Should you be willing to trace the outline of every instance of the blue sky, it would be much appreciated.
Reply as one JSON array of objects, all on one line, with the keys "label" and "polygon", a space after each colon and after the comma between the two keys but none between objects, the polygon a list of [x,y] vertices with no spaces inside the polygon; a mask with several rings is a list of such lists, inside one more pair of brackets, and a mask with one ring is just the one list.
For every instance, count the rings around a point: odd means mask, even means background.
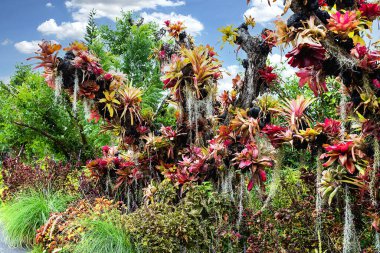
[{"label": "blue sky", "polygon": [[[64,0],[1,0],[2,14],[0,18],[0,52],[2,56],[0,60],[0,80],[7,81],[14,71],[14,67],[17,63],[26,62],[25,59],[33,55],[38,43],[41,39],[54,40],[66,46],[71,41],[81,39],[83,35],[89,11],[93,8],[97,9],[98,16],[96,20],[98,24],[113,24],[113,20],[120,14],[121,9],[126,11],[132,10],[149,20],[155,21],[161,24],[163,20],[170,19],[184,20],[190,32],[195,35],[197,43],[204,44],[209,44],[216,47],[225,68],[234,74],[240,70],[233,47],[227,46],[221,51],[220,46],[221,34],[216,30],[220,27],[231,24],[237,25],[242,23],[244,14],[248,13],[255,17],[258,24],[253,32],[259,32],[265,27],[272,26],[271,21],[283,10],[277,3],[271,8],[267,5],[267,1],[254,0],[250,6],[246,6],[246,0]],[[279,62],[279,55],[275,54],[272,58]]]}]

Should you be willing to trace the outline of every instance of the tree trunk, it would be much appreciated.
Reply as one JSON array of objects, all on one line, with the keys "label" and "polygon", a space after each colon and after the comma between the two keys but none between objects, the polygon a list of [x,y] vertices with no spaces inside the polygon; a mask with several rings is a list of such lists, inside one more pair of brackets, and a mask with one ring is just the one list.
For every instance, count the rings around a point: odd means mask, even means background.
[{"label": "tree trunk", "polygon": [[269,47],[262,38],[261,36],[251,36],[246,26],[244,25],[239,27],[238,32],[239,36],[237,42],[243,50],[247,53],[248,61],[245,72],[244,82],[242,87],[236,104],[237,106],[245,109],[251,107],[253,100],[263,91],[265,87],[263,82],[260,77],[259,70],[265,68],[268,55],[270,51]]}]

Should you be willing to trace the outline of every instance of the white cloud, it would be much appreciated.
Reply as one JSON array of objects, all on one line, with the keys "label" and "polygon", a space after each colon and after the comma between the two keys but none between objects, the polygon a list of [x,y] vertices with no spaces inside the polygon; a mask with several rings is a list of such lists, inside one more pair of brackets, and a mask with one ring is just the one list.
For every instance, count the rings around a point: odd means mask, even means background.
[{"label": "white cloud", "polygon": [[[34,40],[32,41],[22,41],[14,44],[15,48],[20,52],[26,54],[31,54],[35,52],[39,49],[39,47],[38,45],[43,41],[38,40]],[[52,40],[52,43],[57,43],[56,41]]]},{"label": "white cloud", "polygon": [[59,26],[54,19],[49,19],[38,26],[37,30],[43,34],[44,35],[54,35],[59,39],[68,39],[66,38],[75,39],[80,39],[84,36],[86,28],[86,22],[62,22]]},{"label": "white cloud", "polygon": [[73,16],[74,20],[79,21],[83,21],[87,20],[89,12],[93,9],[97,10],[97,18],[106,17],[114,20],[115,18],[120,16],[120,10],[129,11],[139,11],[145,9],[155,9],[158,7],[171,7],[180,6],[185,4],[185,2],[181,0],[67,0],[65,3],[66,7],[73,11]]},{"label": "white cloud", "polygon": [[253,6],[247,10],[244,14],[244,16],[250,16],[250,15],[255,18],[256,22],[261,23],[266,23],[274,19],[278,16],[282,14],[284,6],[282,5],[281,1],[272,2],[271,6],[269,6],[268,2],[265,0],[253,0],[251,5]]},{"label": "white cloud", "polygon": [[278,54],[271,54],[268,56],[269,62],[270,60],[271,65],[276,65],[280,67],[284,67],[284,70],[279,74],[286,78],[295,75],[296,70],[287,63],[287,58]]},{"label": "white cloud", "polygon": [[38,50],[39,48],[38,44],[42,41],[38,41],[32,40],[34,41],[22,41],[14,44],[15,48],[20,52],[26,54],[31,54]]},{"label": "white cloud", "polygon": [[228,91],[232,89],[232,79],[236,77],[236,75],[243,71],[242,67],[238,65],[231,65],[224,68],[222,68],[223,74],[223,79],[219,80],[218,85],[218,92],[220,93],[226,90]]},{"label": "white cloud", "polygon": [[46,7],[51,8],[55,6],[50,2],[47,2],[49,3],[46,3]]},{"label": "white cloud", "polygon": [[2,46],[6,46],[13,43],[12,42],[10,39],[6,38],[7,39],[4,39],[1,43]]},{"label": "white cloud", "polygon": [[193,35],[199,35],[202,30],[204,29],[204,25],[201,22],[194,18],[190,15],[185,15],[177,14],[173,12],[169,14],[156,12],[150,13],[143,12],[140,17],[144,18],[144,21],[149,22],[155,22],[161,26],[165,25],[164,24],[164,21],[169,20],[174,22],[177,21],[183,21],[185,26],[186,26],[186,31]]}]

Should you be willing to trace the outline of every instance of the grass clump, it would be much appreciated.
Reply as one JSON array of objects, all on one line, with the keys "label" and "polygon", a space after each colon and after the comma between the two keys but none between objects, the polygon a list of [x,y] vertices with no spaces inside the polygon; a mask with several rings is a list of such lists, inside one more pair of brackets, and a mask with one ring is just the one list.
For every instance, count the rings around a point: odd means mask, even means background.
[{"label": "grass clump", "polygon": [[111,222],[104,220],[87,220],[83,224],[87,229],[83,235],[79,243],[74,247],[74,253],[102,253],[106,252],[121,253],[131,253],[135,252],[129,238],[129,236],[125,230],[120,226]]},{"label": "grass clump", "polygon": [[51,212],[59,212],[65,210],[66,206],[73,200],[72,196],[63,194],[58,192],[54,193],[50,192],[30,191],[31,192],[26,192],[19,195],[9,202],[4,204],[0,209],[0,220],[3,226],[5,236],[8,244],[14,247],[28,246],[32,246],[36,234],[36,230],[46,222]]}]

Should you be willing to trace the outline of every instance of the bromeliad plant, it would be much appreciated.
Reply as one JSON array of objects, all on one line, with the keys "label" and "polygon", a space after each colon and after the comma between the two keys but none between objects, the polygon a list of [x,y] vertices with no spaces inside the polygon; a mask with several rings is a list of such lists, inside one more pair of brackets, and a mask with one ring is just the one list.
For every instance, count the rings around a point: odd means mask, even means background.
[{"label": "bromeliad plant", "polygon": [[[41,246],[47,252],[57,252],[61,251],[78,252],[82,252],[87,249],[80,249],[81,245],[83,242],[91,232],[100,232],[95,228],[88,225],[95,221],[100,222],[104,222],[103,227],[103,234],[99,234],[97,239],[101,241],[103,236],[109,240],[102,243],[105,243],[99,246],[104,248],[108,246],[114,250],[120,243],[122,246],[129,246],[123,243],[123,239],[129,241],[129,237],[123,238],[117,237],[117,234],[113,233],[112,227],[115,226],[115,227],[119,226],[124,222],[122,213],[125,208],[126,207],[119,202],[117,202],[103,198],[97,198],[93,200],[84,199],[72,204],[65,210],[58,210],[62,212],[58,212],[52,213],[46,223],[41,226],[37,231],[36,239],[36,243]],[[116,252],[129,252],[127,247],[126,249]],[[97,244],[97,241],[91,242]],[[108,245],[114,243],[117,245]],[[108,223],[108,227],[104,225]],[[95,248],[95,250],[99,250],[99,248]]]},{"label": "bromeliad plant", "polygon": [[164,87],[170,89],[175,96],[175,101],[182,101],[181,92],[184,92],[184,87],[188,85],[196,94],[197,99],[201,99],[205,96],[204,94],[212,90],[215,85],[216,80],[221,79],[220,62],[214,57],[215,55],[212,47],[198,46],[192,49],[184,48],[181,49],[178,56],[173,54],[172,58],[172,62],[169,67],[169,70],[167,71],[162,79],[164,83]]},{"label": "bromeliad plant", "polygon": [[[140,133],[136,129],[147,125],[140,113],[141,107],[140,108],[142,92],[138,88],[132,87],[131,83],[123,74],[112,71],[105,73],[102,68],[97,57],[81,42],[75,42],[65,49],[65,58],[59,58],[57,51],[62,47],[45,41],[40,45],[41,50],[37,52],[38,56],[30,58],[41,60],[39,61],[43,62],[36,67],[44,67],[46,72],[46,79],[50,87],[57,89],[63,88],[74,96],[73,103],[76,103],[77,96],[85,101],[83,103],[88,104],[90,110],[97,112],[105,118],[106,124],[105,129],[111,130],[121,136],[121,141],[124,142],[127,133],[130,137],[128,142],[133,143],[137,141]],[[56,85],[63,85],[63,87],[56,87]]]},{"label": "bromeliad plant", "polygon": [[117,91],[110,91],[112,92],[106,91],[103,92],[103,93],[105,97],[99,100],[99,103],[104,103],[105,105],[104,109],[104,113],[108,112],[110,117],[113,118],[115,112],[117,112],[117,108],[120,104],[120,101],[115,98],[116,92]]},{"label": "bromeliad plant", "polygon": [[311,126],[311,120],[307,113],[307,108],[317,99],[313,98],[305,98],[302,94],[294,100],[289,100],[285,98],[284,103],[280,104],[280,108],[275,108],[271,109],[273,112],[278,113],[284,117],[289,125],[291,130],[296,132],[300,129],[304,129],[309,126]]},{"label": "bromeliad plant", "polygon": [[232,119],[230,123],[231,129],[235,131],[237,135],[239,135],[242,139],[242,143],[244,143],[249,140],[253,141],[255,136],[259,131],[259,124],[258,119],[252,118],[254,117],[249,117],[246,110],[241,109],[237,109],[235,118]]},{"label": "bromeliad plant", "polygon": [[117,196],[118,192],[122,192],[129,188],[133,184],[137,184],[144,183],[145,178],[149,172],[148,170],[143,170],[141,166],[139,166],[138,162],[135,162],[134,157],[130,157],[126,155],[119,155],[116,147],[111,148],[106,145],[103,149],[103,157],[87,162],[86,167],[90,174],[90,179],[94,185],[95,188],[106,191],[102,193],[111,196]]},{"label": "bromeliad plant", "polygon": [[166,20],[164,23],[169,34],[169,35],[177,40],[178,40],[181,33],[185,31],[186,27],[185,27],[183,22],[181,21],[171,22],[170,20]]},{"label": "bromeliad plant", "polygon": [[322,154],[321,159],[328,158],[328,161],[323,164],[324,167],[328,167],[332,165],[337,162],[347,170],[350,174],[354,174],[358,170],[360,174],[364,174],[365,168],[368,166],[369,162],[366,157],[365,153],[360,149],[360,142],[362,142],[362,139],[358,138],[355,140],[349,140],[331,145],[326,144],[324,147],[326,153]]},{"label": "bromeliad plant", "polygon": [[273,167],[273,162],[271,158],[265,156],[261,156],[257,145],[253,142],[245,145],[244,149],[240,152],[235,154],[235,158],[233,160],[240,170],[244,171],[248,171],[252,174],[248,184],[247,189],[250,192],[255,184],[264,189],[264,183],[267,178],[265,170],[266,167]]},{"label": "bromeliad plant", "polygon": [[331,205],[334,198],[339,191],[343,190],[344,186],[347,185],[357,188],[361,192],[368,190],[368,183],[363,178],[354,178],[349,175],[344,167],[339,165],[335,168],[329,168],[323,171],[321,180],[319,184],[319,191],[322,197],[328,200],[328,204]]},{"label": "bromeliad plant", "polygon": [[28,60],[33,59],[38,60],[41,62],[34,68],[38,68],[43,67],[44,69],[44,77],[49,87],[54,88],[55,88],[56,84],[55,83],[55,78],[57,74],[58,67],[60,60],[58,57],[58,52],[61,48],[61,45],[53,43],[49,41],[42,41],[39,45],[40,48],[36,56],[28,58]]}]

